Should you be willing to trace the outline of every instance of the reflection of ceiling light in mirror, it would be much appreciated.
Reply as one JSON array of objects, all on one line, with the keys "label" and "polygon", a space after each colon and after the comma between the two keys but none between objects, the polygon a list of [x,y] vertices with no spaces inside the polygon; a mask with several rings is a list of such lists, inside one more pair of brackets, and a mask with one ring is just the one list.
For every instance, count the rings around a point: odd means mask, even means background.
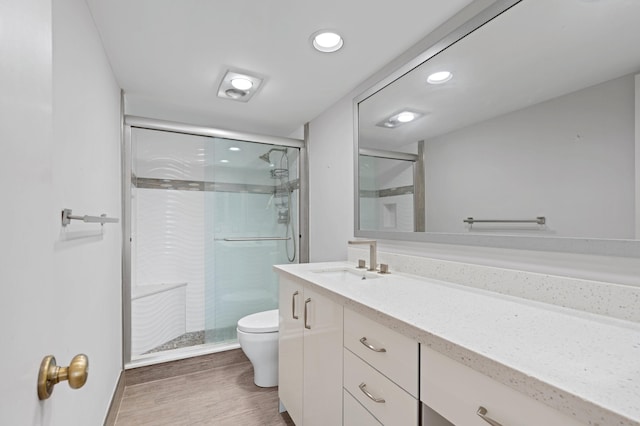
[{"label": "reflection of ceiling light in mirror", "polygon": [[217,96],[226,99],[234,100],[242,102],[247,102],[259,89],[263,82],[263,78],[252,75],[246,72],[228,70],[223,77],[217,92]]},{"label": "reflection of ceiling light in mirror", "polygon": [[403,112],[399,114],[398,113],[397,120],[402,123],[406,123],[412,121],[416,118],[415,114],[411,112]]},{"label": "reflection of ceiling light in mirror", "polygon": [[446,82],[450,80],[453,76],[451,72],[447,71],[439,71],[441,72],[436,72],[429,75],[427,79],[427,82],[431,84],[441,84]]},{"label": "reflection of ceiling light in mirror", "polygon": [[317,50],[324,53],[329,53],[337,51],[342,48],[344,42],[341,36],[333,31],[322,30],[315,33],[311,36],[312,42],[313,47]]},{"label": "reflection of ceiling light in mirror", "polygon": [[382,121],[375,124],[380,127],[391,128],[395,128],[399,126],[413,121],[423,116],[425,114],[414,110],[405,109],[392,115],[386,119]]},{"label": "reflection of ceiling light in mirror", "polygon": [[245,91],[250,89],[253,85],[252,81],[246,78],[242,77],[236,77],[238,78],[233,78],[231,81],[231,85],[235,88],[239,90]]},{"label": "reflection of ceiling light in mirror", "polygon": [[232,151],[238,151],[242,150],[238,147],[237,147],[233,146],[235,147],[230,147],[229,150]]},{"label": "reflection of ceiling light in mirror", "polygon": [[221,162],[219,163],[228,163],[229,161],[230,160],[223,159],[219,161]]}]

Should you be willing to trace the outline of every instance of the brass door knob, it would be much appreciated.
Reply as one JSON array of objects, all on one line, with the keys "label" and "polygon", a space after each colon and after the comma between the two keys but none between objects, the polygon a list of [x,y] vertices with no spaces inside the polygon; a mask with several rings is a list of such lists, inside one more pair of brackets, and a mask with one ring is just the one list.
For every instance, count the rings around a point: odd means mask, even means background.
[{"label": "brass door knob", "polygon": [[74,357],[68,367],[61,367],[57,366],[55,357],[51,355],[44,357],[41,364],[39,372],[37,389],[39,399],[42,400],[48,399],[52,394],[54,385],[62,381],[67,380],[71,388],[76,389],[80,388],[86,383],[88,376],[88,367],[89,363],[87,355],[79,354]]}]

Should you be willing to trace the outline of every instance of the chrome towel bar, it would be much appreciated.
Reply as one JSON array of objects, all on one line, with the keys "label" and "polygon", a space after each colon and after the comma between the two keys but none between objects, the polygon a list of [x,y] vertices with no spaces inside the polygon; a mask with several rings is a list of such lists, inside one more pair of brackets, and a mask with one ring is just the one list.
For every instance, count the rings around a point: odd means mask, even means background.
[{"label": "chrome towel bar", "polygon": [[70,224],[71,220],[80,220],[86,223],[99,223],[102,225],[105,223],[118,223],[120,219],[116,218],[110,218],[103,214],[99,216],[84,216],[72,215],[72,209],[63,209],[61,215],[62,226],[64,227]]}]

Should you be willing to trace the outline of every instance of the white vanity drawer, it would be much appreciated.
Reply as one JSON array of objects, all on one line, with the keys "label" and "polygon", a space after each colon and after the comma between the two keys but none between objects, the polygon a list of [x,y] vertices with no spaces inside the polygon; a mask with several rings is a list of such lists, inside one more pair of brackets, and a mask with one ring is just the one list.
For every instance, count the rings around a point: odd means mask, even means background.
[{"label": "white vanity drawer", "polygon": [[350,394],[345,390],[343,390],[343,426],[382,426],[382,424],[370,413]]},{"label": "white vanity drawer", "polygon": [[[408,393],[348,350],[344,349],[344,388],[384,425],[403,426],[414,426],[418,424],[419,402]],[[373,400],[378,398],[378,402]]]},{"label": "white vanity drawer", "polygon": [[418,343],[414,340],[403,335],[346,308],[344,314],[344,346],[363,359],[376,369],[381,372],[416,398],[418,397],[418,382],[419,378],[418,367]]},{"label": "white vanity drawer", "polygon": [[421,350],[421,373],[420,388],[422,401],[455,425],[464,426],[488,426],[490,423],[482,419],[477,413],[480,406],[486,409],[486,415],[503,426],[532,426],[549,425],[578,426],[582,423],[541,403],[466,366],[455,361],[440,353],[422,345]]}]

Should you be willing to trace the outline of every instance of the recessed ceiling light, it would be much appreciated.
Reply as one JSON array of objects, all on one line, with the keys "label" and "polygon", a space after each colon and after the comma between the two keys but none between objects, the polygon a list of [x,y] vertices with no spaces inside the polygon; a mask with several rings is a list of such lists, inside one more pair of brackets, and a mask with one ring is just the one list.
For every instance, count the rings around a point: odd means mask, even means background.
[{"label": "recessed ceiling light", "polygon": [[232,151],[238,151],[242,150],[238,147],[232,146],[234,147],[230,147],[229,150]]},{"label": "recessed ceiling light", "polygon": [[331,31],[326,30],[322,30],[313,34],[311,37],[313,47],[317,50],[324,53],[329,53],[337,51],[343,47],[344,43],[342,37],[338,33]]},{"label": "recessed ceiling light", "polygon": [[453,76],[451,72],[447,71],[439,71],[441,72],[436,72],[429,75],[427,79],[427,82],[431,84],[441,84],[446,82],[450,80]]},{"label": "recessed ceiling light", "polygon": [[236,77],[231,80],[231,85],[235,88],[239,90],[245,91],[250,89],[253,85],[252,81],[246,78],[242,77]]},{"label": "recessed ceiling light", "polygon": [[415,120],[423,116],[424,113],[415,110],[407,109],[403,109],[402,111],[395,113],[386,119],[382,121],[375,124],[380,127],[391,128],[395,128],[397,127]]}]

